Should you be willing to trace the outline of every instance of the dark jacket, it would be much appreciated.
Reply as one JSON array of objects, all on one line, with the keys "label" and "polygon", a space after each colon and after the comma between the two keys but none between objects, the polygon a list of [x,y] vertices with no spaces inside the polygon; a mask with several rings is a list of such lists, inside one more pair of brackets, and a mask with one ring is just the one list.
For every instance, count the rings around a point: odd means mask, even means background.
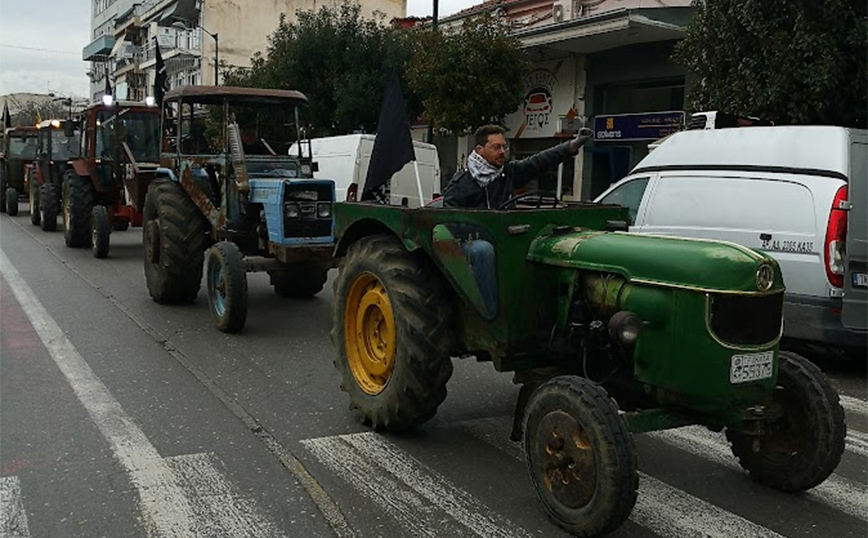
[{"label": "dark jacket", "polygon": [[497,209],[505,202],[514,195],[515,190],[525,185],[545,170],[557,167],[557,165],[573,155],[569,153],[568,142],[566,142],[542,151],[528,158],[518,161],[511,161],[506,164],[502,173],[484,188],[479,185],[467,170],[457,172],[445,189],[443,199],[443,207],[458,207],[476,209]]}]

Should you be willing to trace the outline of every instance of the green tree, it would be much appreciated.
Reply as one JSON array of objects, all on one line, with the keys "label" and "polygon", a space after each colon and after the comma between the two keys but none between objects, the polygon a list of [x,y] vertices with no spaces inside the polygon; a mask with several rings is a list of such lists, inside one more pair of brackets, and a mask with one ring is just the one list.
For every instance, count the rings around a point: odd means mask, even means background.
[{"label": "green tree", "polygon": [[868,53],[868,18],[865,1],[840,0],[693,0],[694,15],[687,29],[687,37],[676,46],[675,59],[684,65],[694,77],[689,93],[689,107],[695,110],[722,110],[738,114],[759,116],[779,124],[832,124],[865,128],[868,103],[866,60]]},{"label": "green tree", "polygon": [[380,105],[388,76],[394,70],[402,73],[411,53],[404,34],[385,27],[381,20],[362,19],[360,4],[344,3],[335,8],[324,7],[314,12],[297,11],[297,22],[288,22],[282,16],[278,27],[270,38],[266,56],[259,53],[252,59],[252,68],[231,70],[227,75],[225,84],[299,90],[310,99],[309,121],[316,136],[343,134],[359,129],[369,131],[375,130]]},{"label": "green tree", "polygon": [[424,105],[426,118],[439,128],[463,134],[485,123],[502,123],[505,116],[517,109],[523,97],[523,78],[532,66],[519,42],[506,28],[488,14],[469,19],[456,32],[416,32],[414,53],[408,69],[408,79],[411,89]]}]

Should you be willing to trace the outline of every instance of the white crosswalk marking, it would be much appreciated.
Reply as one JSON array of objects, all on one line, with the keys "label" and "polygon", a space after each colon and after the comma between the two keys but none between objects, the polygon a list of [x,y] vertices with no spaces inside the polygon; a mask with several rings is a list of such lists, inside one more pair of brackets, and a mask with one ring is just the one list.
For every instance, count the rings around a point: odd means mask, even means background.
[{"label": "white crosswalk marking", "polygon": [[166,462],[175,474],[177,480],[189,503],[192,513],[192,534],[198,538],[218,538],[222,537],[243,538],[280,538],[284,536],[270,521],[261,514],[253,502],[240,496],[236,489],[218,468],[219,461],[214,454],[201,453],[166,458]]},{"label": "white crosswalk marking", "polygon": [[26,513],[23,504],[21,493],[20,480],[15,476],[0,477],[0,535],[4,538],[30,538]]},{"label": "white crosswalk marking", "polygon": [[868,402],[861,399],[843,395],[840,395],[840,402],[842,406],[847,412],[860,415],[864,417],[868,417]]},{"label": "white crosswalk marking", "polygon": [[530,534],[501,517],[466,492],[454,486],[445,478],[408,455],[375,432],[304,440],[302,442],[321,462],[367,497],[378,504],[415,536],[439,537],[446,536],[465,536],[470,533],[487,538],[508,538],[515,537],[530,538]]},{"label": "white crosswalk marking", "polygon": [[848,432],[846,439],[846,449],[864,457],[868,457],[868,434],[852,430]]},{"label": "white crosswalk marking", "polygon": [[[141,429],[135,424],[67,338],[2,251],[0,251],[0,270],[45,347],[112,450],[118,461],[128,474],[131,482],[137,490],[145,528],[149,536],[164,538],[221,538],[225,536],[276,538],[280,536],[253,509],[252,504],[231,493],[226,481],[203,457],[195,456],[173,460],[173,465],[162,458]],[[13,484],[9,488],[14,492],[17,485]],[[26,520],[19,518],[23,523],[26,530]],[[252,533],[244,528],[254,529]]]},{"label": "white crosswalk marking", "polygon": [[[723,433],[716,433],[700,426],[690,426],[677,429],[645,434],[659,439],[678,448],[726,467],[741,471],[740,467],[731,452]],[[821,484],[802,494],[814,501],[831,507],[865,521],[868,516],[868,488],[863,484],[858,484],[834,474]]]}]

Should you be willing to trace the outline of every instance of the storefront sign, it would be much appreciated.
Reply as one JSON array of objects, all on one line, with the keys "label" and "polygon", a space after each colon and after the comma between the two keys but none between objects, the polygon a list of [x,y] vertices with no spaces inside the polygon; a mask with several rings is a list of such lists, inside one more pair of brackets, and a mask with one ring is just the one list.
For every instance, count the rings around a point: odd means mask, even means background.
[{"label": "storefront sign", "polygon": [[575,69],[573,61],[560,61],[540,63],[524,79],[524,98],[518,110],[505,118],[506,125],[512,138],[551,138],[560,130],[559,119],[566,116],[574,104],[574,88]]},{"label": "storefront sign", "polygon": [[685,114],[681,111],[652,113],[613,115],[600,115],[595,117],[594,126],[594,139],[601,142],[610,141],[624,141],[655,140],[667,136],[684,128],[685,122]]}]

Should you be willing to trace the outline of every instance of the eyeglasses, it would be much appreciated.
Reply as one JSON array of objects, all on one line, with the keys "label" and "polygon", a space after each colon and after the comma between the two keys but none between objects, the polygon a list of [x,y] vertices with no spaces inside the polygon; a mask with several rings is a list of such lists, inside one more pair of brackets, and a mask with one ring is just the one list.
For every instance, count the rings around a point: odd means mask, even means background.
[{"label": "eyeglasses", "polygon": [[507,144],[492,144],[488,145],[488,144],[485,146],[489,147],[495,151],[501,151],[501,150],[505,152],[508,151],[509,147]]}]

